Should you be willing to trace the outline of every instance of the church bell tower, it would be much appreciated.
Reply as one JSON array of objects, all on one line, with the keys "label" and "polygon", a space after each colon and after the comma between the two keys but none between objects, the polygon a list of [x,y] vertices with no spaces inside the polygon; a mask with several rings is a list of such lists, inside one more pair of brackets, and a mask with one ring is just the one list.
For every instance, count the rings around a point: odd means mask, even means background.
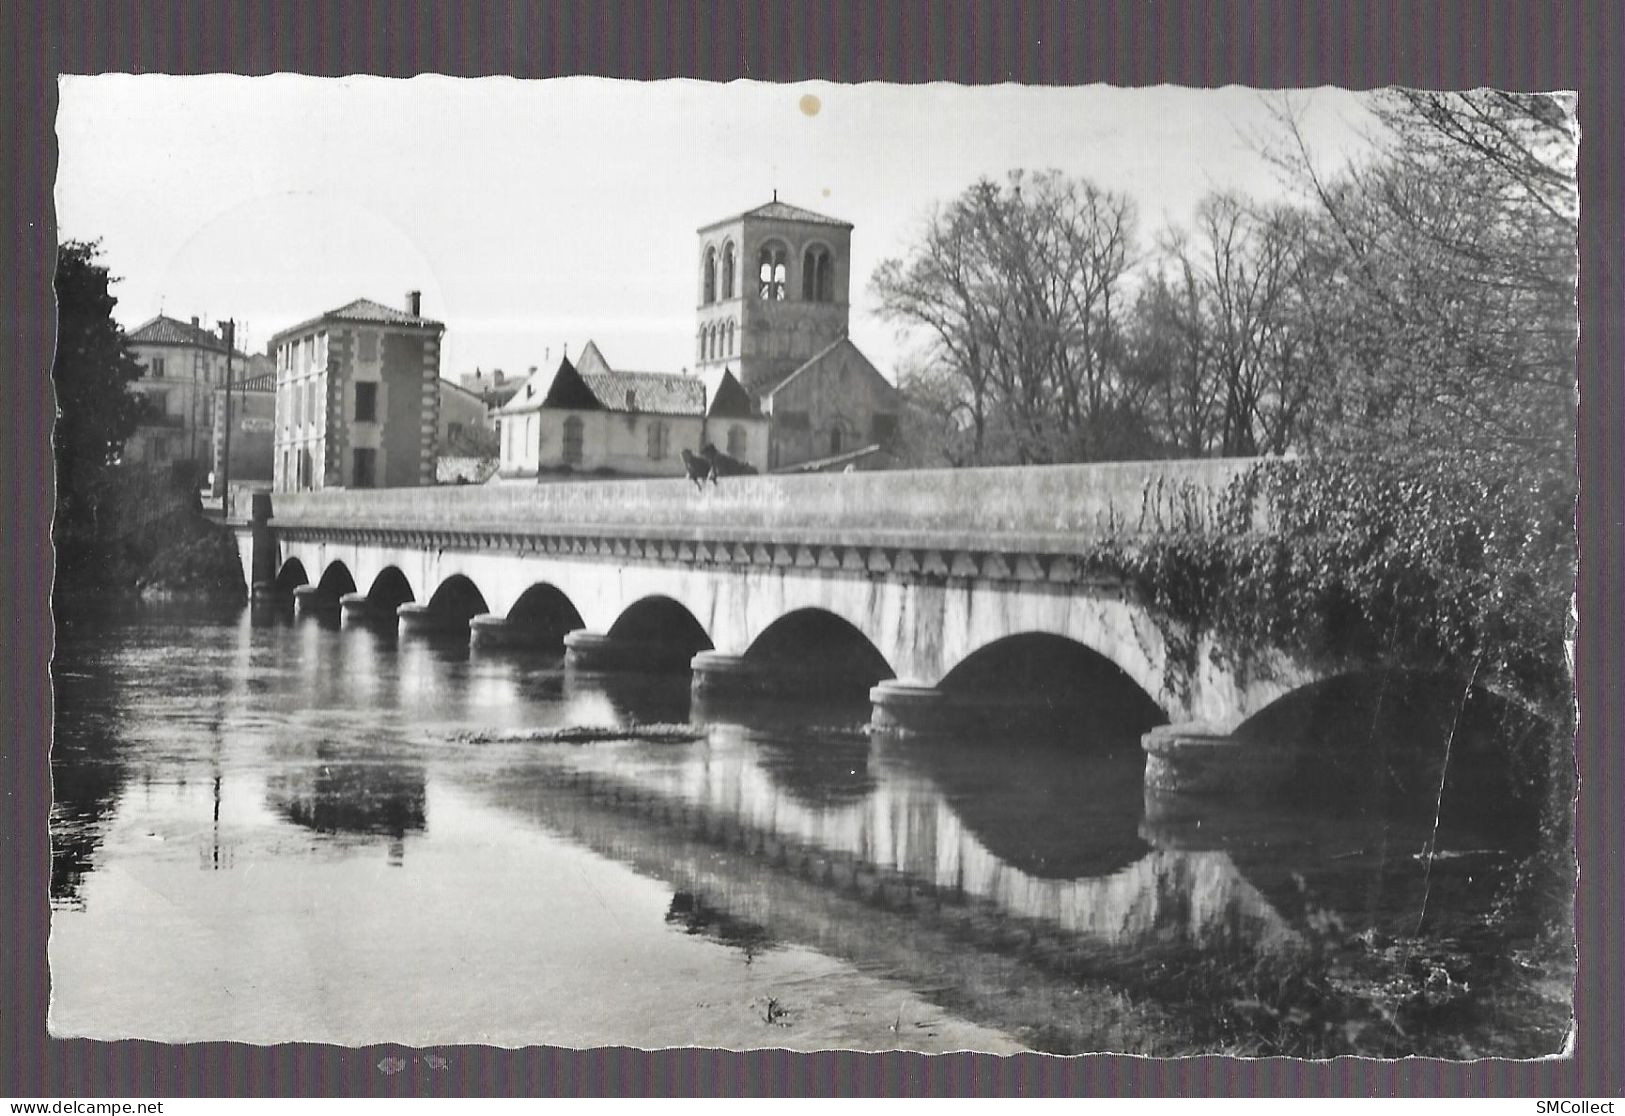
[{"label": "church bell tower", "polygon": [[729,369],[753,397],[768,391],[820,351],[848,334],[851,224],[779,201],[775,192],[774,201],[699,229],[697,367],[702,371]]}]

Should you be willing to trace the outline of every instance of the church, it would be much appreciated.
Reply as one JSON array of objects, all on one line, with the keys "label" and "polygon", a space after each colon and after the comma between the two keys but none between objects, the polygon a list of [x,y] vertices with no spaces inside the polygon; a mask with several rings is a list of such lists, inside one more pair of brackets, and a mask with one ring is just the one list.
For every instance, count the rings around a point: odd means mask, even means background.
[{"label": "church", "polygon": [[667,475],[682,469],[677,450],[697,438],[762,472],[885,468],[897,433],[903,403],[895,389],[849,338],[852,224],[777,200],[698,229],[696,365],[680,374],[613,370],[592,341],[577,360],[532,376],[496,413],[501,449],[500,478],[511,479],[582,469],[624,475]]},{"label": "church", "polygon": [[849,338],[852,224],[779,201],[776,192],[772,202],[699,228],[699,288],[697,358],[701,372],[730,371],[769,423],[768,468],[772,471],[879,467],[896,436],[902,406],[899,394]]}]

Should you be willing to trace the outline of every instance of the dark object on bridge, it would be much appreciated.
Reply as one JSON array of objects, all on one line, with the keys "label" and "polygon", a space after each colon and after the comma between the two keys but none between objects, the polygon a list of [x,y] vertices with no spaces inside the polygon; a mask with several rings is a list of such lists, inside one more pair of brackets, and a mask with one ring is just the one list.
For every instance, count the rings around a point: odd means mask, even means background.
[{"label": "dark object on bridge", "polygon": [[696,487],[703,490],[704,484],[708,480],[715,486],[717,482],[717,475],[712,463],[707,457],[697,456],[685,448],[680,452],[688,479],[694,483]]},{"label": "dark object on bridge", "polygon": [[757,468],[740,459],[718,450],[714,444],[706,443],[700,451],[702,457],[710,463],[713,477],[755,475],[759,472]]}]

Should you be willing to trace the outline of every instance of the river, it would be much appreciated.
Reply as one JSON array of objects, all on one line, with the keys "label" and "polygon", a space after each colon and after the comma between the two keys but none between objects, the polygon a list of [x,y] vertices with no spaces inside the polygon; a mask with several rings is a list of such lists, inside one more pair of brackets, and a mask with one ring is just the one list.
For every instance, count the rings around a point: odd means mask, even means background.
[{"label": "river", "polygon": [[465,641],[403,637],[391,629],[254,609],[169,604],[60,616],[56,657],[50,1028],[57,1036],[286,1042],[905,1050],[1052,1051],[1535,1054],[1558,1050],[1567,1021],[1566,989],[1550,987],[1551,957],[1534,956],[1517,927],[1495,916],[1528,843],[1518,829],[1467,811],[1459,821],[1367,790],[1200,804],[1146,799],[1136,739],[1032,739],[1014,731],[931,741],[868,737],[866,704],[692,706],[685,676],[576,676],[554,655],[470,650]]}]

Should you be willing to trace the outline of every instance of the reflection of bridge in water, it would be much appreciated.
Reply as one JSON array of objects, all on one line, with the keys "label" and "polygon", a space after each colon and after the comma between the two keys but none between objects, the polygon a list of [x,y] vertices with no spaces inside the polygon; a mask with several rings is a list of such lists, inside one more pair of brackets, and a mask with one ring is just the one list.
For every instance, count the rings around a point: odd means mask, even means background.
[{"label": "reflection of bridge in water", "polygon": [[[724,724],[689,746],[627,741],[581,747],[538,745],[535,757],[479,784],[505,806],[675,889],[684,912],[670,920],[721,925],[718,937],[748,950],[788,941],[865,966],[903,974],[948,1007],[1007,1027],[1051,1017],[1057,1030],[1040,1045],[1085,1050],[1109,1033],[1122,1040],[1157,1013],[1159,1030],[1173,1026],[1148,1004],[1128,1007],[1116,979],[1163,959],[1182,966],[1202,952],[1256,963],[1295,957],[1305,948],[1302,933],[1220,848],[1153,847],[1145,840],[1138,806],[1045,812],[999,821],[1001,813],[1039,806],[1003,798],[1019,781],[977,786],[972,752],[943,762],[941,751],[898,741],[837,739],[781,742]],[[1025,785],[1049,783],[1065,794],[1090,781],[1139,784],[1133,753],[1114,758],[1053,755]]]}]

